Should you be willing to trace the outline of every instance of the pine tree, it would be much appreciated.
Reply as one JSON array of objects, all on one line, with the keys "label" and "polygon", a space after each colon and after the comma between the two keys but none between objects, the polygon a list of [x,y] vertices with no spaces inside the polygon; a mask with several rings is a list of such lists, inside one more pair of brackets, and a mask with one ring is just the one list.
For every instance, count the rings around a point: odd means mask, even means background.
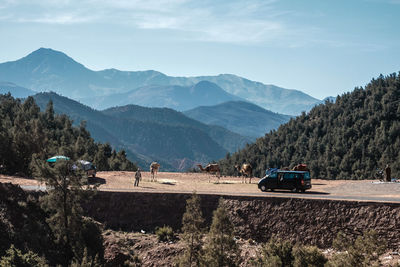
[{"label": "pine tree", "polygon": [[388,164],[393,167],[392,173],[395,178],[400,172],[399,164],[400,128],[400,110],[399,106],[400,96],[400,73],[398,73],[372,80],[365,88],[357,88],[352,92],[338,96],[335,103],[329,102],[316,106],[309,112],[292,119],[277,130],[273,131],[237,152],[227,156],[219,162],[222,174],[233,175],[232,166],[245,161],[251,164],[255,175],[262,176],[268,167],[280,167],[287,166],[291,168],[298,163],[306,163],[311,170],[311,175],[318,178],[349,179],[366,179],[371,177],[377,168],[382,168]]},{"label": "pine tree", "polygon": [[234,238],[234,226],[231,221],[228,213],[226,205],[222,197],[219,201],[218,208],[214,211],[213,216],[212,224],[209,231],[205,247],[205,262],[206,266],[220,267],[225,266],[238,266],[240,258],[240,251],[238,246]]},{"label": "pine tree", "polygon": [[200,206],[200,197],[195,193],[193,193],[192,197],[187,200],[186,211],[183,216],[182,223],[182,229],[183,233],[182,235],[182,239],[185,244],[185,251],[183,256],[179,260],[178,266],[200,266],[201,262],[203,241],[202,240],[203,234],[203,230],[202,226],[204,222]]},{"label": "pine tree", "polygon": [[29,251],[25,254],[23,253],[13,245],[11,245],[11,247],[6,251],[6,255],[3,256],[0,260],[0,266],[17,267],[29,267],[34,266],[41,267],[45,267],[49,266],[44,258],[39,257],[39,256],[31,251]]},{"label": "pine tree", "polygon": [[73,162],[65,160],[57,161],[52,167],[48,163],[40,160],[35,160],[35,177],[46,183],[47,193],[40,198],[41,206],[49,215],[47,221],[50,227],[58,245],[63,248],[64,256],[63,264],[67,264],[73,259],[81,259],[83,252],[80,245],[84,242],[82,230],[86,228],[84,228],[83,212],[81,204],[84,199],[88,199],[92,190],[87,184],[82,172],[73,167]]}]

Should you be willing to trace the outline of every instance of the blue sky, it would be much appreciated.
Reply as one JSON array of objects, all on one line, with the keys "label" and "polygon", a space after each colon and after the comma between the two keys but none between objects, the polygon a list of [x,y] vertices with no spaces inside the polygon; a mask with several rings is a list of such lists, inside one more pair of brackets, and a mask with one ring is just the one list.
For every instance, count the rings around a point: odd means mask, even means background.
[{"label": "blue sky", "polygon": [[145,1],[127,0],[0,0],[0,62],[15,60],[41,47],[53,48],[64,52],[79,62],[94,70],[113,68],[132,71],[154,69],[173,76],[187,76],[216,75],[222,73],[231,73],[254,80],[287,88],[300,90],[320,99],[352,90],[356,86],[363,86],[374,77],[400,71],[400,0],[250,0],[246,1],[224,0],[149,0]]}]

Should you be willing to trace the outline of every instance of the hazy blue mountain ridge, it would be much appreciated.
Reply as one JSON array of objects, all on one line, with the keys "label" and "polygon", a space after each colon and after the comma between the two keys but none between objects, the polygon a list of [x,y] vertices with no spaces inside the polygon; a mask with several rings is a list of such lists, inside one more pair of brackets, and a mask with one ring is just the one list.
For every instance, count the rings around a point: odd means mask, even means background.
[{"label": "hazy blue mountain ridge", "polygon": [[321,101],[308,95],[298,90],[286,89],[273,85],[268,85],[258,82],[253,81],[231,74],[221,74],[216,76],[207,76],[193,77],[189,78],[194,82],[202,80],[206,80],[216,84],[229,93],[247,100],[264,108],[278,113],[292,115],[297,115],[301,113],[301,111],[307,111],[320,102]]},{"label": "hazy blue mountain ridge", "polygon": [[4,82],[0,81],[0,94],[4,94],[11,93],[11,95],[15,98],[25,98],[32,95],[36,94],[38,92],[22,87],[10,82]]},{"label": "hazy blue mountain ridge", "polygon": [[[8,81],[36,91],[54,91],[59,94],[75,99],[79,99],[93,107],[96,105],[96,97],[103,96],[103,103],[107,105],[101,108],[109,107],[116,104],[139,104],[145,106],[153,106],[155,102],[162,106],[184,110],[194,108],[194,106],[186,106],[177,104],[177,99],[183,95],[173,86],[180,86],[186,88],[190,88],[202,81],[209,81],[221,87],[226,93],[257,104],[267,109],[284,114],[299,114],[304,110],[308,110],[320,101],[300,91],[281,88],[273,85],[267,85],[229,74],[223,74],[216,76],[182,77],[171,77],[159,72],[151,70],[147,71],[121,71],[114,69],[108,69],[100,71],[92,71],[63,53],[50,49],[41,48],[18,60],[0,64],[0,80]],[[193,104],[196,100],[197,94],[187,94],[185,96],[190,98],[184,100]],[[155,99],[151,97],[150,92],[143,93],[148,90],[156,94],[164,92],[162,97],[167,99],[163,101],[154,94]],[[217,99],[222,96],[217,89],[215,95],[210,95],[207,99]],[[116,94],[121,94],[118,100],[116,95],[111,106],[106,100]],[[123,102],[127,92],[131,93],[130,103]],[[240,99],[219,99],[219,103],[227,101]],[[214,105],[218,103],[213,102],[208,105]],[[142,89],[135,92],[138,87]]]},{"label": "hazy blue mountain ridge", "polygon": [[221,126],[227,129],[245,136],[250,136],[255,138],[263,136],[270,131],[277,128],[282,124],[288,122],[291,116],[271,112],[249,102],[237,101],[232,101],[213,106],[201,106],[184,112],[185,115],[194,119],[208,124]]},{"label": "hazy blue mountain ridge", "polygon": [[241,100],[241,98],[232,95],[228,93],[215,84],[207,81],[201,81],[193,85],[189,86],[167,85],[169,86],[146,86],[135,89],[125,93],[85,98],[80,99],[81,102],[98,109],[104,109],[116,106],[122,106],[132,104],[148,107],[166,107],[181,111],[194,108],[200,105],[214,105],[228,101]]}]

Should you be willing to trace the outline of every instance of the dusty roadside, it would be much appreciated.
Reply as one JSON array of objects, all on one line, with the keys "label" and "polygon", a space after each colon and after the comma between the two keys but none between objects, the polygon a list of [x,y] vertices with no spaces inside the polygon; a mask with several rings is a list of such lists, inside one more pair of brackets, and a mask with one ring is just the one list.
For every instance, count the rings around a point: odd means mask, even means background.
[{"label": "dusty roadside", "polygon": [[[166,192],[177,193],[181,192],[188,193],[195,191],[199,193],[232,194],[248,195],[261,193],[257,186],[258,178],[252,178],[252,184],[247,183],[245,185],[240,177],[224,176],[218,180],[215,176],[211,176],[201,173],[188,173],[160,172],[158,173],[156,182],[150,182],[150,172],[142,172],[142,180],[137,188],[133,186],[134,180],[134,173],[121,171],[117,172],[99,172],[95,181],[100,183],[99,190],[110,191]],[[350,180],[332,180],[312,179],[312,189],[308,191],[308,195],[312,194],[338,197],[342,196],[351,199],[352,196],[362,198],[366,200],[379,197],[386,198],[390,198],[400,202],[400,183],[377,183],[371,180],[360,180],[356,181]],[[0,182],[4,183],[9,182],[15,184],[33,186],[39,186],[39,182],[33,179],[28,179],[20,177],[15,177],[0,175]],[[287,196],[288,192],[282,191],[268,196]]]}]

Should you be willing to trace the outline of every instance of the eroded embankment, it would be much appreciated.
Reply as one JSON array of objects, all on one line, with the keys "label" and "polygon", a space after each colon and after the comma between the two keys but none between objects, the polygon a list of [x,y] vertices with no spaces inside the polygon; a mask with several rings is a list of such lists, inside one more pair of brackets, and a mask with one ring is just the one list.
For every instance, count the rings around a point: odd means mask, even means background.
[{"label": "eroded embankment", "polygon": [[[275,198],[227,196],[223,196],[226,202],[238,235],[244,238],[251,238],[257,241],[267,241],[274,233],[280,237],[305,244],[316,245],[321,248],[330,247],[334,238],[340,230],[355,237],[367,229],[375,229],[381,237],[388,241],[389,248],[400,248],[400,204],[359,202],[351,201],[319,200],[283,198]],[[158,226],[168,225],[176,229],[180,229],[182,217],[189,194],[113,192],[98,192],[94,199],[85,206],[88,215],[103,223],[108,227],[116,230],[133,231],[145,230],[152,231]],[[210,224],[213,210],[217,207],[220,196],[216,195],[200,195],[203,214],[206,220],[206,225]]]}]

